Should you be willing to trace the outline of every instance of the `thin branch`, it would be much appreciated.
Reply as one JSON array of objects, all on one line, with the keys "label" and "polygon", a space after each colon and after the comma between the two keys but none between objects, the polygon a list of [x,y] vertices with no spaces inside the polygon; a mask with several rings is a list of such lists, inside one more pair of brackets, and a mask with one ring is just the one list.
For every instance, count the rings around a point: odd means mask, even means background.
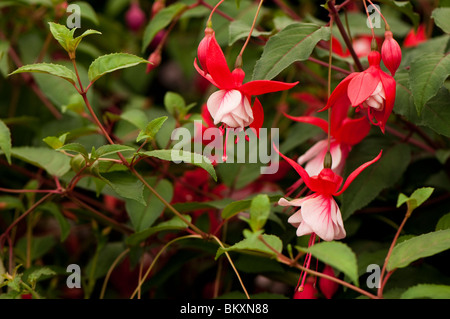
[{"label": "thin branch", "polygon": [[341,21],[337,10],[335,6],[335,2],[336,1],[332,0],[327,3],[330,13],[333,17],[336,24],[351,55],[354,61],[356,66],[359,71],[363,71],[364,70],[362,65],[355,51],[348,35]]}]

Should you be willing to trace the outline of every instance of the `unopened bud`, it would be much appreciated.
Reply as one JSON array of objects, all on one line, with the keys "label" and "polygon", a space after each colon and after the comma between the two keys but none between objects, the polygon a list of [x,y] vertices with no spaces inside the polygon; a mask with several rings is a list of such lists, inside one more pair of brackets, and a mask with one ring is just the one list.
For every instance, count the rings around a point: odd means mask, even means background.
[{"label": "unopened bud", "polygon": [[381,52],[382,59],[386,67],[390,72],[393,77],[401,62],[402,56],[401,49],[397,41],[393,37],[392,31],[385,31],[385,39],[382,45]]},{"label": "unopened bud", "polygon": [[129,29],[135,32],[139,30],[145,22],[146,18],[145,14],[140,7],[138,2],[133,2],[130,7],[125,16],[127,25]]},{"label": "unopened bud", "polygon": [[158,49],[157,51],[155,51],[149,56],[148,61],[151,63],[147,64],[146,74],[147,73],[148,73],[161,64],[161,53]]},{"label": "unopened bud", "polygon": [[[339,284],[331,280],[321,277],[319,280],[319,287],[321,291],[327,299],[331,299],[334,294],[335,294],[339,287]],[[325,274],[335,278],[336,277],[334,271],[332,267],[328,265],[326,265],[323,271],[323,274]]]}]

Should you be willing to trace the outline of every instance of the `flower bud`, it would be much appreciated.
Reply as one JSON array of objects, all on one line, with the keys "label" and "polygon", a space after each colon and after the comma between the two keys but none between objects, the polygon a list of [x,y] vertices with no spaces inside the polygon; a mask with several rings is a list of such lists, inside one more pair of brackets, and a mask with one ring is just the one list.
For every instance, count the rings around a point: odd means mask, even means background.
[{"label": "flower bud", "polygon": [[128,11],[127,11],[125,16],[127,25],[129,29],[135,32],[139,30],[145,22],[146,18],[145,14],[140,7],[138,2],[132,2],[132,3]]},{"label": "flower bud", "polygon": [[390,72],[393,77],[401,62],[402,54],[401,49],[399,45],[395,39],[393,39],[393,35],[391,31],[385,31],[385,39],[382,45],[381,52],[382,59],[385,65]]},{"label": "flower bud", "polygon": [[[339,287],[339,284],[335,282],[325,278],[320,277],[319,282],[319,287],[324,296],[328,299],[331,299],[332,297],[336,292]],[[332,277],[336,277],[335,276],[333,269],[328,265],[326,265],[322,273],[328,275]]]},{"label": "flower bud", "polygon": [[157,50],[150,54],[148,61],[151,63],[147,64],[146,73],[148,73],[161,64],[161,52],[158,50]]}]

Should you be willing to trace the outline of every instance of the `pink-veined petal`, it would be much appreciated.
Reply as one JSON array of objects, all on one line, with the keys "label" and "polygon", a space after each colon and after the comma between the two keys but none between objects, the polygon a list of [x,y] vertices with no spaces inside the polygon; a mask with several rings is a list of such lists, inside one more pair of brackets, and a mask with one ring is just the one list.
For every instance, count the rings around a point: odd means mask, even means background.
[{"label": "pink-veined petal", "polygon": [[298,82],[292,83],[287,83],[278,81],[262,80],[254,80],[256,81],[251,81],[244,84],[239,88],[245,95],[258,95],[286,90],[287,90],[293,87],[298,84]]},{"label": "pink-veined petal", "polygon": [[[289,201],[284,198],[280,198],[278,202],[278,205],[283,206],[293,206],[300,207],[304,201],[308,199],[309,196],[302,198],[297,198],[290,201]],[[312,196],[311,194],[310,196]]]},{"label": "pink-veined petal", "polygon": [[383,151],[381,150],[379,154],[372,160],[363,164],[350,174],[344,184],[341,190],[332,195],[337,196],[338,196],[342,194],[348,187],[359,174],[365,169],[380,159]]},{"label": "pink-veined petal", "polygon": [[328,132],[328,122],[325,120],[321,118],[309,116],[302,116],[296,117],[283,113],[286,117],[294,121],[311,124],[320,128],[326,133]]},{"label": "pink-veined petal", "polygon": [[299,227],[300,223],[302,222],[301,211],[299,210],[296,212],[287,219],[288,223],[289,223],[295,227]]},{"label": "pink-veined petal", "polygon": [[331,241],[335,239],[335,235],[341,235],[345,231],[341,226],[337,224],[337,214],[340,214],[339,207],[331,195],[319,195],[304,202],[301,209],[301,212],[303,220],[302,224],[305,223],[321,238],[326,241]]},{"label": "pink-veined petal", "polygon": [[[298,158],[297,162],[300,166],[307,162],[316,157],[325,150],[326,152],[328,141],[326,140],[321,140],[313,145],[309,150]],[[318,174],[309,174],[311,176],[316,175]]]},{"label": "pink-veined petal", "polygon": [[374,76],[373,72],[375,68],[368,67],[370,68],[363,72],[362,72],[352,79],[349,84],[347,92],[351,103],[354,107],[358,106],[366,100],[375,90],[377,86],[380,81],[379,77]]},{"label": "pink-veined petal", "polygon": [[[313,233],[314,231],[307,223],[303,222],[301,223],[300,223],[297,229],[296,234],[298,237],[309,234]],[[301,209],[299,212],[301,213]]]},{"label": "pink-veined petal", "polygon": [[214,124],[216,125],[221,122],[222,122],[222,118],[235,109],[241,104],[242,96],[240,92],[236,90],[219,90],[221,91],[214,92],[209,98],[207,102],[207,106],[210,113],[214,120]]}]

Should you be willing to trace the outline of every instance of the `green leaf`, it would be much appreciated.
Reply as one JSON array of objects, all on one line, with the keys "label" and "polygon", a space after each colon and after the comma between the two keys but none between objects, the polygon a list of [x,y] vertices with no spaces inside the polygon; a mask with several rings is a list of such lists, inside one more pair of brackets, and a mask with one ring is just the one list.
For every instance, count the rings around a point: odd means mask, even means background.
[{"label": "green leaf", "polygon": [[358,272],[357,259],[355,254],[350,247],[343,243],[335,241],[329,242],[321,242],[310,247],[307,251],[313,256],[323,262],[341,271],[345,274],[358,286]]},{"label": "green leaf", "polygon": [[450,213],[447,214],[441,217],[438,221],[436,225],[436,231],[441,230],[450,229]]},{"label": "green leaf", "polygon": [[253,231],[255,232],[263,228],[270,214],[270,210],[271,206],[269,197],[265,194],[259,194],[252,199],[250,207],[250,219],[249,223]]},{"label": "green leaf", "polygon": [[9,58],[8,54],[10,47],[10,46],[9,42],[2,40],[0,40],[0,73],[5,77],[10,73],[9,70]]},{"label": "green leaf", "polygon": [[16,70],[9,74],[9,76],[20,73],[26,73],[30,72],[47,74],[59,77],[64,79],[68,81],[74,85],[77,80],[76,76],[73,71],[62,65],[49,63],[39,63],[37,64],[33,64],[25,65]]},{"label": "green leaf", "polygon": [[90,21],[97,25],[99,25],[99,21],[96,13],[92,6],[87,2],[85,1],[76,1],[72,3],[75,4],[79,6],[80,7],[81,17]]},{"label": "green leaf", "polygon": [[[258,238],[259,234],[257,233],[253,233],[251,234],[247,234],[246,238],[239,242],[231,246],[223,248],[221,246],[217,251],[215,259],[216,259],[225,252],[234,251],[247,253],[250,252],[256,252],[271,256],[276,256],[275,252],[271,249]],[[273,235],[263,234],[262,236],[265,242],[268,244],[278,252],[282,251],[283,244],[279,237]]]},{"label": "green leaf", "polygon": [[329,40],[330,36],[330,31],[328,27],[323,27],[309,23],[293,23],[281,31],[276,35],[271,37],[265,46],[261,57],[257,62],[253,74],[253,80],[270,80],[276,76],[282,71],[294,62],[307,60],[318,42],[322,40]]},{"label": "green leaf", "polygon": [[39,267],[39,268],[35,270],[29,274],[28,275],[26,279],[26,281],[33,285],[34,284],[43,276],[45,277],[48,276],[52,276],[56,275],[56,272],[51,269],[47,267]]},{"label": "green leaf", "polygon": [[450,108],[448,108],[446,103],[450,100],[450,94],[449,90],[443,87],[438,91],[437,95],[429,100],[425,105],[420,115],[418,115],[409,86],[409,77],[407,72],[396,72],[395,78],[397,83],[396,98],[394,109],[394,112],[403,116],[413,123],[419,126],[426,126],[438,133],[450,137]]},{"label": "green leaf", "polygon": [[123,112],[120,116],[120,118],[132,124],[138,128],[142,130],[144,130],[148,122],[147,116],[145,112],[139,109],[130,109]]},{"label": "green leaf", "polygon": [[[398,144],[389,149],[385,149],[380,160],[368,167],[358,176],[341,196],[341,211],[344,220],[350,216],[355,211],[364,207],[377,197],[381,191],[394,185],[402,176],[409,164],[411,156],[409,147],[404,144]],[[357,145],[352,151],[352,153],[359,150],[363,151],[364,156],[354,158],[347,161],[347,167],[346,171],[350,172],[363,163],[374,158],[377,154],[372,154],[374,150],[379,151],[379,146],[370,142]],[[375,146],[378,148],[372,148]]]},{"label": "green leaf", "polygon": [[149,140],[154,139],[156,135],[164,123],[168,118],[167,116],[163,116],[155,119],[148,123],[148,124],[145,129],[140,132],[136,140],[137,143],[143,139]]},{"label": "green leaf", "polygon": [[12,156],[22,160],[26,162],[44,169],[51,175],[59,177],[67,173],[70,169],[70,158],[54,150],[49,149],[45,147],[29,147],[26,146],[22,147],[12,147],[11,152]]},{"label": "green leaf", "polygon": [[[145,240],[152,235],[158,232],[170,230],[181,230],[187,228],[188,226],[182,219],[176,216],[171,219],[167,221],[162,222],[157,225],[131,235],[126,239],[126,243],[133,246],[138,244]],[[191,222],[191,216],[187,215],[182,215],[187,221]]]},{"label": "green leaf", "polygon": [[[87,30],[82,34],[74,39],[74,45],[76,49],[84,37],[94,34],[101,35],[102,33],[96,30],[90,29],[88,30]],[[84,14],[83,15],[84,17]]]},{"label": "green leaf", "polygon": [[9,129],[7,125],[1,120],[0,121],[0,148],[4,153],[9,164],[11,164],[11,150],[12,146],[11,141],[11,134]]},{"label": "green leaf", "polygon": [[78,143],[69,143],[57,149],[59,151],[63,150],[64,151],[74,152],[80,154],[85,158],[88,159],[89,157],[89,155],[85,148],[82,144]]},{"label": "green leaf", "polygon": [[[152,225],[160,217],[166,207],[149,189],[145,188],[143,192],[143,197],[145,201],[146,205],[144,205],[133,200],[126,200],[125,206],[133,228],[137,232],[143,231]],[[157,182],[156,178],[150,178],[146,180],[155,190],[160,195],[168,202],[172,201],[173,193],[173,187],[171,183],[164,179]]]},{"label": "green leaf", "polygon": [[215,172],[214,167],[211,163],[209,159],[202,155],[196,153],[192,153],[187,151],[177,150],[155,150],[153,151],[142,152],[138,154],[141,155],[155,157],[164,160],[168,161],[172,161],[178,163],[183,162],[192,164],[200,167],[204,169],[212,176],[215,181],[217,181],[217,176]]},{"label": "green leaf", "polygon": [[[229,28],[229,38],[228,42],[229,46],[233,45],[235,42],[241,39],[247,38],[249,33],[251,29],[251,26],[244,22],[240,20],[235,20],[230,23]],[[257,37],[262,35],[266,35],[267,36],[271,34],[271,32],[265,32],[254,29],[252,33],[252,37]]]},{"label": "green leaf", "polygon": [[[233,202],[228,205],[223,209],[222,214],[221,214],[223,219],[228,219],[236,215],[237,213],[250,209],[252,203],[252,199],[245,199],[247,200],[242,200]],[[269,199],[270,203],[276,202],[283,196],[279,195],[272,195],[274,196],[269,196]]]},{"label": "green leaf", "polygon": [[12,196],[0,196],[0,210],[16,209],[22,209],[24,208],[22,202],[19,198]]},{"label": "green leaf", "polygon": [[146,26],[143,37],[142,52],[144,52],[153,39],[157,33],[170,24],[173,19],[187,8],[187,4],[177,2],[168,6],[161,10],[152,18],[147,26]]},{"label": "green leaf", "polygon": [[[38,236],[33,237],[31,242],[30,257],[31,261],[33,261],[40,258],[49,252],[57,243],[57,242],[53,235],[49,235],[45,236],[38,237]],[[20,257],[25,259],[27,255],[28,248],[27,247],[27,237],[22,237],[17,243],[15,248],[17,253]]]},{"label": "green leaf", "polygon": [[445,285],[429,284],[419,284],[419,285],[411,287],[407,290],[401,295],[401,299],[422,299],[426,298],[433,299],[450,299],[450,286]]},{"label": "green leaf", "polygon": [[6,272],[5,267],[4,267],[2,258],[0,258],[0,288],[2,284],[4,280],[3,274],[4,275]]},{"label": "green leaf", "polygon": [[98,57],[97,59],[93,61],[89,68],[88,73],[89,80],[93,83],[102,76],[120,69],[123,69],[135,66],[142,63],[149,63],[147,60],[132,54],[124,53],[113,53]]},{"label": "green leaf", "polygon": [[407,203],[408,205],[408,209],[412,211],[413,210],[422,204],[430,197],[434,190],[434,188],[428,187],[424,187],[418,189],[414,191],[410,197],[408,197],[404,194],[400,194],[400,195],[397,202],[397,208],[401,206],[402,204]]},{"label": "green leaf", "polygon": [[406,240],[396,245],[393,250],[390,258],[386,267],[388,271],[398,268],[403,268],[407,266],[412,262],[419,259],[437,254],[450,248],[450,229],[446,229],[417,236],[408,240]]},{"label": "green leaf", "polygon": [[418,115],[421,114],[425,104],[433,97],[437,94],[439,90],[450,73],[450,55],[437,54],[433,53],[431,54],[423,55],[412,61],[409,76],[410,87]]},{"label": "green leaf", "polygon": [[213,201],[203,202],[191,202],[177,203],[173,204],[173,206],[177,211],[182,212],[190,212],[195,210],[208,209],[222,209],[226,207],[228,205],[233,202],[233,200],[228,198],[225,198],[225,199]]},{"label": "green leaf", "polygon": [[42,210],[47,211],[53,215],[58,222],[60,227],[61,234],[60,236],[61,242],[65,241],[70,233],[70,224],[64,216],[60,210],[59,206],[52,202],[48,202],[43,204],[39,206],[39,209]]},{"label": "green leaf", "polygon": [[164,99],[164,105],[166,109],[173,117],[181,119],[184,119],[185,116],[192,107],[195,106],[195,103],[186,106],[186,103],[184,99],[180,94],[173,92],[170,92],[170,91],[165,94]]},{"label": "green leaf", "polygon": [[114,144],[109,145],[108,143],[108,145],[104,145],[98,148],[95,152],[96,158],[99,158],[113,154],[114,154],[121,152],[125,152],[134,151],[136,150],[132,147],[124,145]]},{"label": "green leaf", "polygon": [[53,36],[59,43],[67,52],[72,52],[76,49],[73,45],[73,39],[74,33],[76,29],[75,28],[71,30],[69,29],[64,25],[52,22],[49,22],[50,30]]},{"label": "green leaf", "polygon": [[[69,54],[71,56],[75,57],[75,52],[82,39],[87,36],[93,34],[101,34],[101,32],[91,29],[87,30],[81,35],[75,38],[74,39],[74,34],[76,30],[76,27],[71,30],[64,25],[52,22],[49,22],[50,30],[53,36],[59,43]],[[80,6],[82,6],[83,11],[83,17],[93,14],[89,14],[90,11],[93,11],[91,7],[86,3],[81,3],[80,1]]]},{"label": "green leaf", "polygon": [[397,1],[387,0],[383,0],[379,2],[385,3],[393,7],[398,11],[406,15],[410,20],[413,24],[416,29],[419,24],[420,20],[420,16],[418,13],[414,12],[414,9],[410,1]]},{"label": "green leaf", "polygon": [[116,171],[118,172],[103,173],[101,179],[107,183],[116,193],[124,198],[134,200],[141,204],[145,206],[146,204],[143,195],[144,186],[142,182],[138,180],[135,176],[130,173],[121,171]]},{"label": "green leaf", "polygon": [[450,34],[450,21],[448,18],[450,15],[450,8],[446,7],[447,8],[438,8],[434,9],[431,15],[431,18],[433,18],[436,25],[444,31],[445,33]]}]

